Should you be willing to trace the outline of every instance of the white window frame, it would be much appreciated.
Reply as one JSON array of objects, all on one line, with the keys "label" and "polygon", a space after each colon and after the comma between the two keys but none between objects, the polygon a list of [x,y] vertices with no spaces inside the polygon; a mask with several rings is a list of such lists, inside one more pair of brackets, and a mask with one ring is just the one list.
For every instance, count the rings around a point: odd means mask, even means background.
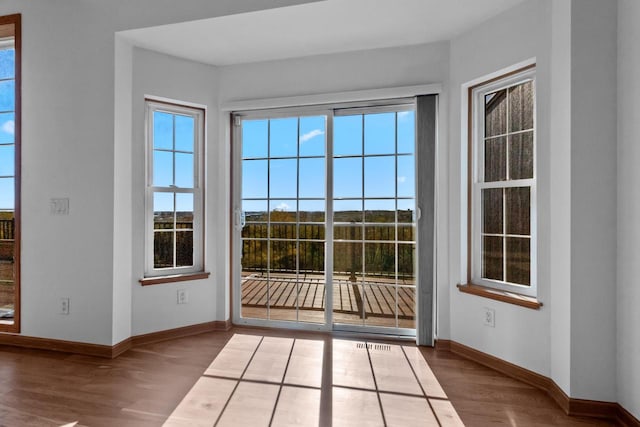
[{"label": "white window frame", "polygon": [[[485,84],[481,84],[472,89],[471,95],[472,109],[472,148],[471,229],[471,283],[505,291],[533,297],[537,297],[537,193],[536,189],[537,163],[537,119],[536,100],[537,96],[536,73],[535,67],[531,66],[524,70],[493,79]],[[490,182],[484,183],[484,103],[484,95],[520,84],[532,80],[534,101],[533,112],[533,177],[529,179],[524,179]],[[482,278],[482,202],[481,193],[483,189],[494,188],[509,188],[512,187],[530,187],[530,285],[521,285],[508,282]],[[507,221],[504,214],[503,221]],[[506,260],[506,246],[504,250]]]},{"label": "white window frame", "polygon": [[[204,153],[206,118],[205,108],[175,103],[169,103],[146,98],[145,103],[145,145],[146,149],[145,198],[145,247],[144,251],[145,267],[145,277],[153,277],[204,272]],[[189,116],[194,118],[194,188],[184,188],[172,186],[164,187],[153,185],[154,159],[154,150],[153,115],[157,111],[173,114]],[[193,266],[158,268],[154,268],[154,210],[153,197],[156,192],[182,193],[193,194],[194,199],[193,214]]]}]

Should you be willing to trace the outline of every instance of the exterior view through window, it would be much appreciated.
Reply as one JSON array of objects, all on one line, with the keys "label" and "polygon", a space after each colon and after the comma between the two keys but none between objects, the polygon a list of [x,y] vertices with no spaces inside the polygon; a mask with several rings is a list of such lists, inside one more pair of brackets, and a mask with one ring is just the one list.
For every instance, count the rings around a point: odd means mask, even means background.
[{"label": "exterior view through window", "polygon": [[146,276],[196,272],[203,270],[202,203],[203,191],[201,167],[201,160],[204,116],[202,110],[192,108],[147,101],[148,146],[147,213]]},{"label": "exterior view through window", "polygon": [[475,138],[475,154],[477,169],[476,181],[473,186],[474,214],[474,273],[473,282],[529,295],[535,295],[535,164],[534,160],[535,146],[535,79],[532,69],[476,89],[474,99],[476,103],[476,120],[482,125],[477,127]]},{"label": "exterior view through window", "polygon": [[243,116],[239,128],[241,136],[240,180],[241,220],[241,318],[403,329],[415,329],[415,127],[415,114],[413,104],[367,110],[357,109],[331,110],[324,114],[291,116]]},{"label": "exterior view through window", "polygon": [[0,17],[0,331],[17,332],[19,327],[18,322],[19,311],[19,214],[19,143],[18,138],[19,132],[17,102],[19,88],[17,72],[19,58],[16,47],[16,36],[18,32],[19,16]]}]

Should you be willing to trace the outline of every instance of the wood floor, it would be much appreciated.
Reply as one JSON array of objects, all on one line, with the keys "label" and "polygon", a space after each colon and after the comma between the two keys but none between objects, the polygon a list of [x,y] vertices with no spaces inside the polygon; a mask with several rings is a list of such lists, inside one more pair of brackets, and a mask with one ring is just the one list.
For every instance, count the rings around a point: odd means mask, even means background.
[{"label": "wood floor", "polygon": [[[38,351],[0,346],[0,426],[162,426],[206,372],[234,334],[264,337],[281,337],[325,342],[325,348],[332,348],[333,340],[343,341],[351,338],[330,336],[326,334],[242,328],[235,328],[230,331],[210,333],[137,347],[112,360],[53,352]],[[545,393],[446,351],[420,348],[421,352],[465,426],[606,426],[611,424],[603,421],[566,417]],[[320,420],[323,425],[329,425],[331,405],[322,399],[318,402],[313,396],[305,400],[305,393],[287,396],[292,391],[283,389],[279,398],[320,403]],[[391,342],[386,344],[414,347],[408,342]],[[341,389],[333,399],[340,398]],[[266,375],[257,371],[254,375]],[[381,405],[388,404],[378,399]]]}]

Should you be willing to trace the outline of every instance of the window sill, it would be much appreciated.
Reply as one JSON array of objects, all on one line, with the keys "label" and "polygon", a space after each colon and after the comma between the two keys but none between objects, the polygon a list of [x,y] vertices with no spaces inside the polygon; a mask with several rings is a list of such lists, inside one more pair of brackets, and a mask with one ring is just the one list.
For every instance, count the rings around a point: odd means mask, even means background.
[{"label": "window sill", "polygon": [[459,291],[466,293],[503,302],[521,306],[532,309],[538,310],[544,304],[535,298],[497,289],[490,288],[483,286],[471,284],[457,284]]},{"label": "window sill", "polygon": [[179,274],[163,276],[150,277],[146,277],[139,280],[142,286],[154,285],[168,283],[205,279],[210,276],[210,272],[199,272],[197,273]]}]

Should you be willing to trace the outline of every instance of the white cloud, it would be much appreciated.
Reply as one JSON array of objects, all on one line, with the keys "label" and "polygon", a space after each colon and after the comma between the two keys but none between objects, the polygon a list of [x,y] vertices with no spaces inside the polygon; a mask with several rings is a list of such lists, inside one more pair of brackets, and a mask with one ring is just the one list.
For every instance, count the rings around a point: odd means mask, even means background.
[{"label": "white cloud", "polygon": [[397,113],[398,120],[401,121],[407,119],[411,113],[410,111],[403,111]]},{"label": "white cloud", "polygon": [[283,202],[276,206],[277,207],[273,210],[280,211],[286,211],[290,210],[290,206],[287,204]]},{"label": "white cloud", "polygon": [[8,134],[13,135],[14,135],[15,129],[15,124],[13,120],[9,120],[2,125],[2,131],[3,131]]},{"label": "white cloud", "polygon": [[324,135],[325,132],[319,129],[315,129],[300,136],[300,142],[303,143],[315,137],[320,135]]},{"label": "white cloud", "polygon": [[407,178],[404,176],[399,176],[398,179],[398,183],[403,183],[405,182]]}]

